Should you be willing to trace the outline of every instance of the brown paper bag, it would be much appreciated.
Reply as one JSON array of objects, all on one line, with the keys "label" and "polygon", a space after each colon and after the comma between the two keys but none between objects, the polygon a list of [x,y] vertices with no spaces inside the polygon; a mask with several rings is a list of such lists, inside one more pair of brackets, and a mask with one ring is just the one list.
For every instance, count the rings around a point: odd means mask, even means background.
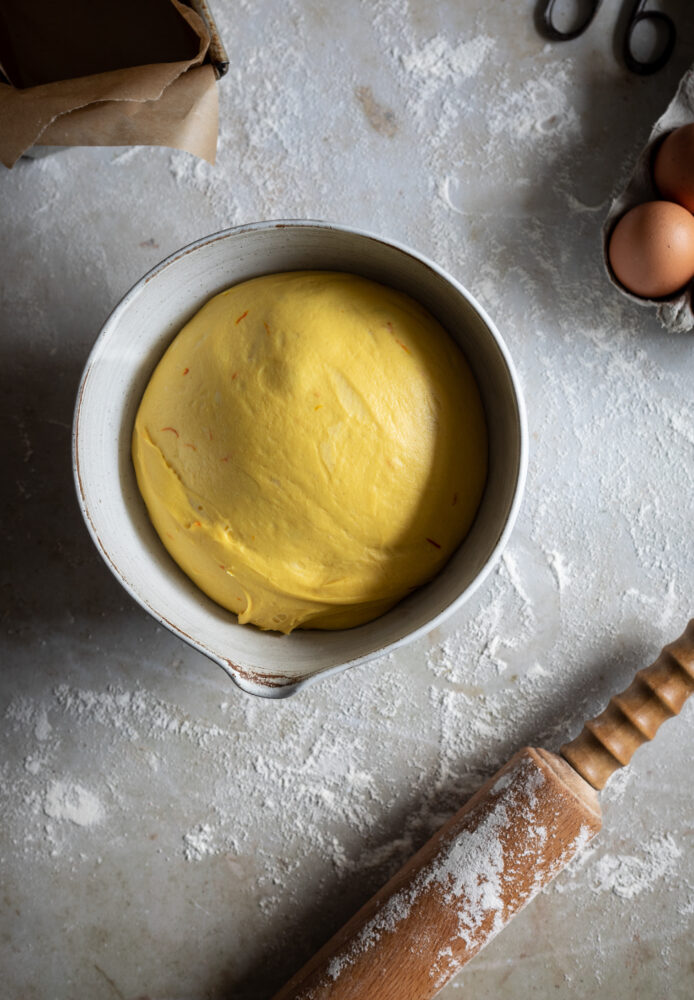
[{"label": "brown paper bag", "polygon": [[[166,14],[182,20],[182,30],[188,34],[187,41],[180,33],[172,50],[180,52],[187,49],[187,56],[173,61],[124,66],[122,48],[117,54],[85,51],[84,41],[80,39],[82,66],[97,62],[102,56],[106,65],[120,59],[120,66],[106,71],[22,87],[0,83],[0,161],[10,168],[31,145],[163,145],[185,150],[214,163],[216,151],[218,121],[217,88],[214,67],[203,63],[209,48],[210,36],[204,21],[196,12],[177,0],[157,0],[166,5]],[[128,21],[128,30],[149,32],[150,51],[164,50],[153,23],[143,23]],[[61,74],[61,67],[57,58],[55,67],[37,61],[33,73]],[[2,67],[8,79],[22,74],[5,60]],[[147,36],[137,38],[136,55],[146,50]]]}]

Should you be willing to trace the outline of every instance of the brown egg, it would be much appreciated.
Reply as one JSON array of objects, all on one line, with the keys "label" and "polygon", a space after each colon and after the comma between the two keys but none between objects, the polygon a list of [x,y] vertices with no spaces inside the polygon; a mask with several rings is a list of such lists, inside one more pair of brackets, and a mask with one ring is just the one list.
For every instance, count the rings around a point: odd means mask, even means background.
[{"label": "brown egg", "polygon": [[694,216],[680,205],[667,201],[652,201],[638,205],[630,210],[619,220],[610,238],[608,253],[610,264],[618,281],[636,295],[647,298],[660,298],[678,291],[694,277]]},{"label": "brown egg", "polygon": [[667,136],[658,150],[654,165],[654,179],[657,187],[663,198],[677,202],[694,213],[694,123],[677,128]]}]

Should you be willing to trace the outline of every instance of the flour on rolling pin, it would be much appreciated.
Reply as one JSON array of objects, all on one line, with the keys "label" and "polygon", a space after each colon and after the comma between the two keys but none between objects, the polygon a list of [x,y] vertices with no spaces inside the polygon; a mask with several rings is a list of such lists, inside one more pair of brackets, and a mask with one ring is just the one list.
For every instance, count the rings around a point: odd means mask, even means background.
[{"label": "flour on rolling pin", "polygon": [[661,724],[679,713],[686,699],[694,692],[694,618],[681,636],[666,646],[651,666],[637,672],[629,688],[612,698],[603,713],[587,721],[579,735],[561,748],[562,757],[543,749],[526,748],[518,752],[331,940],[276,995],[275,1000],[353,1000],[372,996],[382,1000],[428,1000],[567,864],[601,827],[601,816],[597,793],[616,770],[627,765],[636,749],[655,735]]},{"label": "flour on rolling pin", "polygon": [[[532,899],[597,832],[601,824],[596,794],[564,761],[545,751],[526,748],[515,755],[328,944],[276,998],[300,996],[306,1000],[318,1000],[325,996],[344,998],[371,995],[369,989],[378,990],[379,1000],[402,995],[427,996],[438,990],[506,925],[511,916]],[[418,987],[424,969],[430,986]],[[378,962],[370,954],[378,944]]]},{"label": "flour on rolling pin", "polygon": [[[556,835],[544,823],[548,804],[556,793],[553,783],[523,755],[511,762],[495,781],[491,790],[491,809],[486,808],[488,802],[478,807],[458,835],[454,835],[445,857],[432,867],[422,880],[421,891],[433,882],[444,891],[444,902],[458,905],[458,935],[465,948],[464,957],[456,957],[450,944],[441,949],[433,963],[432,974],[436,986],[443,986],[480,947],[502,930],[510,916],[533,898],[595,834],[600,826],[582,822],[572,843],[562,848],[556,841]],[[520,814],[527,825],[528,840],[522,844],[509,835],[513,827],[512,813]],[[509,891],[509,881],[502,885],[503,873],[517,871],[517,878],[510,883],[516,887],[514,906]],[[486,863],[482,871],[475,867],[480,856]],[[478,822],[475,813],[484,815]],[[532,880],[523,877],[532,872]]]}]

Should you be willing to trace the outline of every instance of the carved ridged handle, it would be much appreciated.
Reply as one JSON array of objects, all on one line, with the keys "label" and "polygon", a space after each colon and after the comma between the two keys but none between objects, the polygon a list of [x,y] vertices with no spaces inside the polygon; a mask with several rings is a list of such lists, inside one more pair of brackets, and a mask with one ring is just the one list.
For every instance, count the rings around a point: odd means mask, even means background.
[{"label": "carved ridged handle", "polygon": [[663,722],[679,713],[685,701],[694,690],[694,618],[680,637],[664,647],[656,661],[650,666],[639,671],[631,684],[623,693],[611,698],[607,708],[594,719],[587,722],[578,737],[561,748],[561,754],[585,780],[597,789],[602,789],[613,772],[629,763],[634,752],[640,745],[652,739]]}]

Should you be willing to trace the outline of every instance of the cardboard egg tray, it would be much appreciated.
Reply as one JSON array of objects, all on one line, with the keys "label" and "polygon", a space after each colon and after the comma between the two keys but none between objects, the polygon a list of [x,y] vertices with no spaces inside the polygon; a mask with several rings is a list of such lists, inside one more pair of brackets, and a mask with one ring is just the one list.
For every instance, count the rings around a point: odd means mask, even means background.
[{"label": "cardboard egg tray", "polygon": [[628,210],[640,203],[660,198],[652,177],[652,167],[655,150],[664,136],[676,128],[694,122],[694,67],[692,67],[681,80],[676,94],[666,110],[653,126],[649,139],[639,156],[629,181],[623,191],[613,199],[602,229],[604,264],[611,283],[624,295],[632,301],[642,306],[656,308],[659,321],[670,332],[687,332],[694,329],[694,282],[690,283],[683,291],[666,299],[655,300],[639,297],[627,291],[616,279],[610,267],[607,252],[609,237],[616,222]]}]

